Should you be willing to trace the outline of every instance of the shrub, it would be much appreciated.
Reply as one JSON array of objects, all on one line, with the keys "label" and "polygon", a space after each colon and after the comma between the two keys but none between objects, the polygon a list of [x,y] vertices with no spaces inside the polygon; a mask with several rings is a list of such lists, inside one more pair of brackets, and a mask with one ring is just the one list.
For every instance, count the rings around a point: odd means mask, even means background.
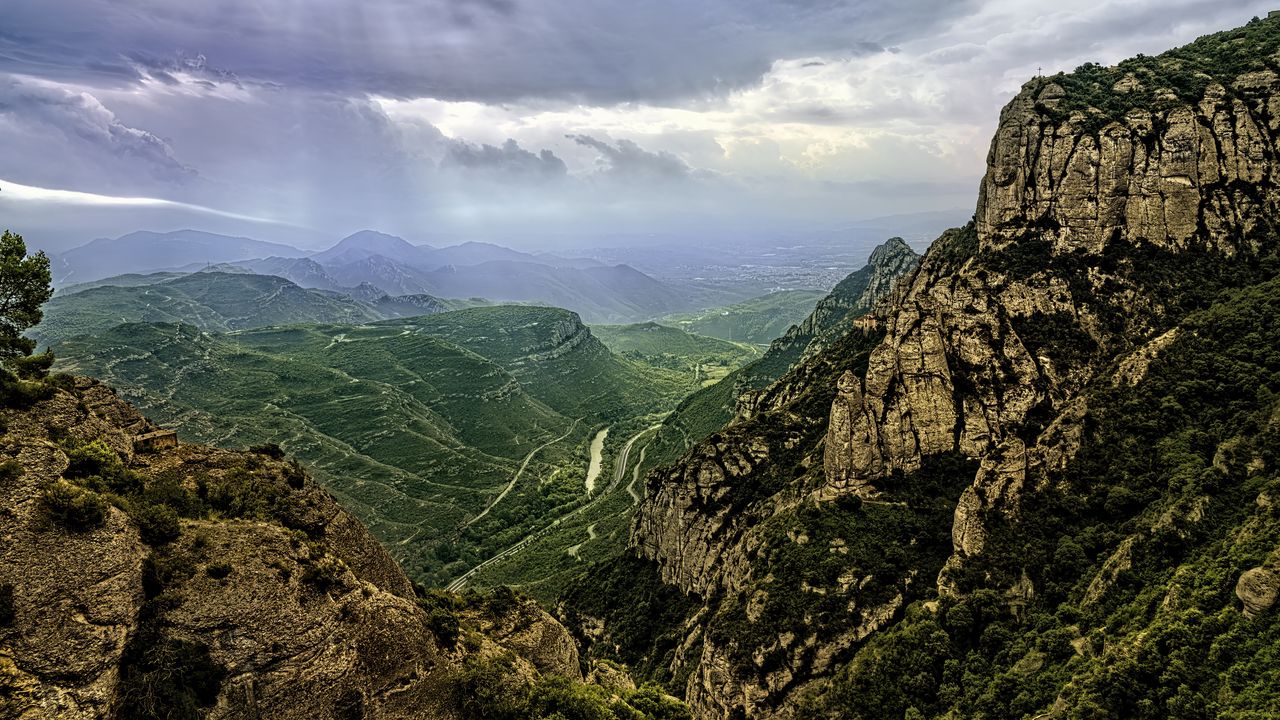
[{"label": "shrub", "polygon": [[8,482],[16,479],[23,474],[23,466],[15,459],[9,458],[0,463],[0,482]]},{"label": "shrub", "polygon": [[25,408],[49,397],[54,393],[54,388],[46,382],[22,380],[6,370],[0,369],[0,407],[15,408]]},{"label": "shrub", "polygon": [[322,590],[339,584],[346,566],[341,560],[325,552],[317,559],[307,564],[302,575],[303,580],[316,586]]},{"label": "shrub", "polygon": [[64,476],[77,479],[118,473],[124,470],[117,452],[102,440],[98,439],[79,446],[67,452],[69,463]]},{"label": "shrub", "polygon": [[232,566],[226,562],[213,562],[205,566],[205,571],[208,576],[215,579],[223,579],[230,575],[232,571]]},{"label": "shrub", "polygon": [[177,512],[172,508],[164,505],[154,504],[138,504],[130,509],[130,514],[139,527],[140,536],[143,541],[151,545],[162,545],[176,539],[179,535],[181,530]]},{"label": "shrub", "polygon": [[18,377],[27,380],[36,380],[45,378],[54,360],[54,355],[46,350],[43,354],[12,358],[9,362],[9,366]]},{"label": "shrub", "polygon": [[528,687],[516,672],[510,659],[503,657],[481,657],[473,655],[466,658],[457,678],[461,694],[464,717],[488,720],[503,720],[527,717],[526,706]]},{"label": "shrub", "polygon": [[283,460],[285,457],[285,452],[278,443],[266,443],[264,444],[249,446],[249,452],[264,455],[277,460]]},{"label": "shrub", "polygon": [[271,482],[261,480],[254,473],[243,468],[232,468],[220,479],[207,481],[202,488],[205,499],[210,506],[220,512],[226,517],[267,517],[280,492]]},{"label": "shrub", "polygon": [[15,588],[12,583],[0,583],[0,627],[11,626],[16,618],[15,601],[14,594]]},{"label": "shrub", "polygon": [[433,609],[428,613],[427,620],[428,628],[443,646],[452,647],[456,645],[460,632],[460,625],[457,617],[450,611],[439,609]]},{"label": "shrub", "polygon": [[42,503],[52,519],[66,528],[74,530],[83,530],[101,526],[105,520],[110,504],[99,494],[75,485],[65,480],[59,479],[50,485],[42,495]]},{"label": "shrub", "polygon": [[117,452],[101,439],[97,439],[74,448],[67,452],[69,463],[64,475],[69,478],[79,480],[91,489],[126,494],[134,493],[140,491],[142,486],[141,478],[138,474],[126,469]]}]

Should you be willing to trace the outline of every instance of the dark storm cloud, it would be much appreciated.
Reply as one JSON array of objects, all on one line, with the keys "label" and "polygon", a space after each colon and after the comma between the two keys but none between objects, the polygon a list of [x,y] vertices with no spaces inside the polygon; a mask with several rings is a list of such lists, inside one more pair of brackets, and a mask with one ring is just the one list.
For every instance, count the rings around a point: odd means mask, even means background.
[{"label": "dark storm cloud", "polygon": [[55,129],[72,142],[87,145],[91,150],[102,151],[114,156],[139,161],[158,179],[169,181],[183,181],[195,176],[195,170],[180,162],[167,142],[149,131],[130,126],[122,122],[93,96],[86,93],[77,93],[63,88],[25,84],[0,78],[0,116],[9,117],[13,122],[40,126],[44,129]]},{"label": "dark storm cloud", "polygon": [[550,151],[545,149],[536,154],[523,148],[513,139],[508,139],[501,147],[485,144],[476,144],[461,140],[453,140],[449,142],[441,163],[443,167],[453,167],[488,172],[513,180],[535,177],[564,177],[569,171],[564,161]]},{"label": "dark storm cloud", "polygon": [[612,145],[588,135],[569,135],[565,137],[583,146],[591,148],[599,152],[602,171],[609,176],[620,179],[678,179],[688,177],[691,173],[691,168],[682,160],[669,152],[654,152],[646,151],[633,141],[622,139]]},{"label": "dark storm cloud", "polygon": [[5,0],[0,14],[0,71],[38,75],[59,81],[118,86],[132,82],[154,70],[173,75],[170,60],[204,54],[210,65],[241,79],[328,91],[499,101],[538,97],[571,97],[593,102],[670,99],[705,95],[751,84],[780,57],[823,54],[851,56],[878,52],[890,44],[918,37],[973,8],[974,0],[854,0],[850,2],[789,2],[774,0],[482,0],[310,0],[226,0],[216,3],[158,2],[154,0]]}]

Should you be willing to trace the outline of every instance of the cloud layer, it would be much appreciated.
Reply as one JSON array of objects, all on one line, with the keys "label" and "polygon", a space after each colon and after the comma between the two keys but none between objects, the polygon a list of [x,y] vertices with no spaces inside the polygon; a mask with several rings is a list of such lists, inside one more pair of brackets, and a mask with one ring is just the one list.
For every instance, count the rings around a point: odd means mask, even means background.
[{"label": "cloud layer", "polygon": [[[318,238],[371,226],[423,240],[440,233],[469,233],[520,246],[556,234],[592,239],[622,233],[773,236],[843,225],[859,217],[971,205],[997,110],[1027,77],[1164,49],[1266,13],[1264,2],[1009,0],[699,0],[466,0],[229,0],[217,3],[175,3],[158,0],[8,0],[0,12],[0,172],[17,183],[109,195],[141,195],[272,221],[268,227],[310,228]],[[59,235],[57,221],[42,223],[59,242],[72,242],[90,223],[82,217]]]}]

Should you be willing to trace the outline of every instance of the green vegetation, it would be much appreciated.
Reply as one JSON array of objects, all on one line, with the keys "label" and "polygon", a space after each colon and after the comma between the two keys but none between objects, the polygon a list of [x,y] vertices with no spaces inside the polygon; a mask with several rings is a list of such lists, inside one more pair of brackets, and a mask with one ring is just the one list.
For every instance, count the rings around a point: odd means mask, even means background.
[{"label": "green vegetation", "polygon": [[[672,675],[670,669],[684,640],[684,623],[703,605],[700,598],[686,595],[675,587],[662,582],[654,566],[629,554],[620,555],[593,566],[582,581],[573,584],[561,599],[571,627],[581,628],[586,617],[603,621],[608,634],[603,642],[590,646],[593,656],[624,663],[639,676],[657,682],[674,694],[683,694],[687,675]],[[589,645],[586,637],[578,640]],[[683,659],[697,659],[686,654]]]},{"label": "green vegetation", "polygon": [[725,307],[690,313],[671,314],[661,318],[660,322],[677,327],[693,334],[757,345],[766,345],[786,332],[789,327],[800,322],[813,310],[814,305],[827,294],[821,290],[782,290]]},{"label": "green vegetation", "polygon": [[152,284],[124,286],[103,285],[68,294],[59,294],[46,304],[44,321],[32,329],[31,336],[43,344],[52,345],[82,335],[97,333],[122,323],[135,322],[157,322],[189,324],[203,331],[220,332],[292,323],[359,323],[380,320],[389,316],[371,304],[345,296],[302,288],[280,277],[237,273],[202,272],[185,275]]},{"label": "green vegetation", "polygon": [[47,352],[32,356],[36,342],[24,336],[24,332],[41,322],[43,315],[42,306],[51,296],[49,260],[43,253],[28,255],[23,238],[7,230],[0,234],[0,407],[24,407],[51,395],[56,388],[68,385],[71,379],[63,375],[49,376],[48,371],[54,361],[53,355]]},{"label": "green vegetation", "polygon": [[592,325],[592,332],[613,352],[622,357],[657,368],[687,373],[694,388],[710,385],[724,378],[728,373],[760,355],[759,351],[748,345],[698,335],[676,328],[651,322],[629,325]]},{"label": "green vegetation", "polygon": [[[1280,278],[1222,295],[1208,309],[1189,315],[1174,343],[1152,362],[1146,378],[1136,386],[1113,385],[1107,376],[1093,389],[1084,442],[1073,463],[1041,491],[1025,495],[1018,524],[992,522],[986,549],[959,578],[963,596],[943,599],[934,613],[917,604],[900,624],[872,639],[822,696],[811,698],[805,717],[962,716],[1015,717],[1044,713],[1059,697],[1069,710],[1063,717],[1114,718],[1256,717],[1256,709],[1277,706],[1280,616],[1273,610],[1253,619],[1242,614],[1233,590],[1242,571],[1279,561],[1280,522],[1271,499],[1280,496],[1280,430],[1275,419],[1280,387],[1280,339],[1274,319],[1280,314]],[[1023,571],[1037,591],[1022,609],[985,587],[1007,586]]]},{"label": "green vegetation", "polygon": [[179,517],[177,511],[167,505],[157,504],[140,504],[131,509],[131,515],[139,528],[140,536],[143,541],[151,545],[161,545],[177,538],[180,532]]},{"label": "green vegetation", "polygon": [[[1087,62],[1071,73],[1061,73],[1041,79],[1041,84],[1056,83],[1067,92],[1061,104],[1055,108],[1040,105],[1040,111],[1060,121],[1075,112],[1084,113],[1086,130],[1095,133],[1110,122],[1121,121],[1132,108],[1139,107],[1158,114],[1181,105],[1200,103],[1210,83],[1218,82],[1231,96],[1235,78],[1244,73],[1280,68],[1274,56],[1280,48],[1280,21],[1255,19],[1244,27],[1204,36],[1189,44],[1155,56],[1139,55],[1110,68]],[[1131,75],[1137,85],[1122,92],[1114,88]]]},{"label": "green vegetation", "polygon": [[0,360],[7,361],[30,355],[35,348],[35,342],[23,336],[23,332],[42,321],[42,307],[52,295],[49,259],[41,252],[29,256],[23,237],[6,230],[0,234]]},{"label": "green vegetation", "polygon": [[[500,305],[362,325],[320,325],[273,327],[219,335],[202,332],[191,325],[133,324],[120,326],[58,345],[62,368],[108,380],[159,422],[182,422],[184,434],[198,441],[296,454],[393,552],[415,580],[439,585],[517,542],[536,527],[582,503],[587,444],[598,429],[669,409],[690,386],[688,375],[615,356],[566,310]],[[203,502],[213,510],[232,515],[262,512],[253,483],[242,477],[226,487],[212,486]],[[480,520],[473,522],[499,495],[528,456],[528,467],[506,497]]]},{"label": "green vegetation", "polygon": [[111,503],[97,493],[64,480],[58,480],[45,489],[42,495],[42,501],[51,519],[70,530],[84,530],[100,527],[104,522]]},{"label": "green vegetation", "polygon": [[544,675],[531,683],[517,675],[512,656],[484,657],[470,654],[456,674],[456,680],[465,717],[477,720],[530,720],[536,718],[575,720],[691,720],[692,716],[686,706],[650,685],[634,690],[609,690],[597,685],[588,685],[555,675]]}]

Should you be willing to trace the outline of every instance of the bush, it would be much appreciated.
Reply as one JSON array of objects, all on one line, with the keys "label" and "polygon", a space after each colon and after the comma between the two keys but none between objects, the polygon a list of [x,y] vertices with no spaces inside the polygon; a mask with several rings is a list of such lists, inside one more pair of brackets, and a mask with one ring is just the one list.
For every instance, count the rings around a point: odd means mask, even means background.
[{"label": "bush", "polygon": [[14,595],[15,588],[12,583],[0,583],[0,627],[11,626],[16,618],[15,600]]},{"label": "bush", "polygon": [[141,478],[136,474],[126,469],[117,452],[101,439],[97,439],[67,451],[68,465],[63,476],[73,479],[82,480],[84,484],[95,490],[108,491],[124,494],[138,492],[141,488]]},{"label": "bush", "polygon": [[428,628],[442,645],[449,647],[455,646],[460,633],[460,625],[457,616],[447,610],[435,609],[428,612],[427,623]]},{"label": "bush", "polygon": [[29,381],[20,379],[6,370],[0,369],[0,407],[13,408],[26,408],[51,396],[55,391],[54,387],[43,381]]},{"label": "bush", "polygon": [[205,571],[208,576],[215,579],[223,579],[229,576],[232,571],[232,566],[226,562],[213,562],[205,566]]},{"label": "bush", "polygon": [[84,530],[101,526],[104,522],[109,508],[109,503],[99,494],[75,485],[65,480],[59,479],[50,485],[42,494],[42,501],[46,510],[54,521],[69,529],[76,530]]},{"label": "bush", "polygon": [[283,460],[285,457],[285,452],[278,443],[266,443],[264,444],[249,446],[249,452],[264,455],[276,460]]},{"label": "bush", "polygon": [[303,572],[302,579],[306,582],[310,583],[321,589],[326,589],[339,584],[346,566],[342,561],[327,553],[325,553],[318,558],[307,564]]},{"label": "bush", "polygon": [[25,380],[36,380],[45,378],[55,358],[51,352],[47,351],[39,355],[12,358],[9,362],[9,366],[18,377]]},{"label": "bush", "polygon": [[154,504],[139,504],[130,509],[130,514],[138,526],[141,538],[145,542],[154,546],[163,545],[176,539],[179,535],[181,530],[177,512],[172,508],[164,505]]},{"label": "bush", "polygon": [[19,478],[23,473],[23,466],[15,459],[7,459],[0,463],[0,482],[8,482]]},{"label": "bush", "polygon": [[97,439],[79,446],[67,452],[69,463],[64,476],[75,479],[119,473],[123,471],[123,466],[117,452],[101,439]]}]

